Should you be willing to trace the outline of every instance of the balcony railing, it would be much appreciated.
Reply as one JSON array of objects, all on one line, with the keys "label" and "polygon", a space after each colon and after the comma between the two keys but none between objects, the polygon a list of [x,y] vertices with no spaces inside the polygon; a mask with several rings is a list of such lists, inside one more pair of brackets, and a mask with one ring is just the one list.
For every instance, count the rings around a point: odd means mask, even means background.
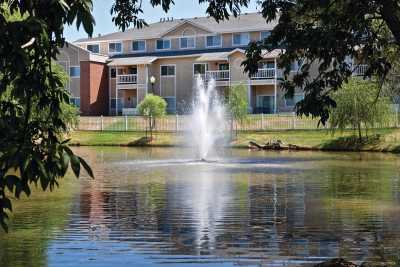
[{"label": "balcony railing", "polygon": [[130,74],[128,75],[117,75],[117,83],[120,84],[137,84],[137,75],[135,74]]},{"label": "balcony railing", "polygon": [[275,77],[275,68],[265,68],[261,69],[257,69],[259,70],[250,78],[255,79],[274,79]]},{"label": "balcony railing", "polygon": [[353,76],[364,76],[368,68],[368,65],[364,64],[359,64],[357,65],[353,65]]},{"label": "balcony railing", "polygon": [[206,71],[206,72],[205,76],[206,80],[212,80],[212,79],[216,81],[226,81],[230,79],[230,71],[228,70],[220,70],[216,71]]}]

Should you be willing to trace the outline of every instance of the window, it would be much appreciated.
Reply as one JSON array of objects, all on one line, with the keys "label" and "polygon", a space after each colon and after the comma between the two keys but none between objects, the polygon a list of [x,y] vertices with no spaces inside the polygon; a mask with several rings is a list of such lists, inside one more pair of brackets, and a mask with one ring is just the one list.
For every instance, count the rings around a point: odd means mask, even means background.
[{"label": "window", "polygon": [[165,97],[164,100],[166,101],[167,105],[166,109],[167,113],[172,114],[170,113],[175,113],[176,111],[176,98],[174,97]]},{"label": "window", "polygon": [[109,53],[122,53],[122,43],[109,43]]},{"label": "window", "polygon": [[71,104],[77,107],[80,107],[80,98],[76,98],[72,97],[70,99],[70,104]]},{"label": "window", "polygon": [[260,70],[261,69],[274,69],[275,67],[275,62],[273,61],[268,61],[266,62],[260,62],[258,66]]},{"label": "window", "polygon": [[259,95],[258,97],[257,95],[256,112],[257,113],[273,113],[275,109],[274,107],[275,105],[275,97],[271,95]]},{"label": "window", "polygon": [[146,42],[144,41],[132,41],[132,51],[136,52],[145,51],[146,49]]},{"label": "window", "polygon": [[300,101],[304,99],[304,95],[302,94],[296,94],[291,98],[289,98],[285,96],[285,105],[288,107],[293,107]]},{"label": "window", "polygon": [[80,67],[78,66],[74,66],[70,67],[70,77],[75,78],[79,78],[80,76]]},{"label": "window", "polygon": [[193,37],[182,37],[180,40],[180,48],[184,49],[191,48],[195,48],[195,38]]},{"label": "window", "polygon": [[175,66],[161,66],[161,76],[175,76]]},{"label": "window", "polygon": [[87,50],[88,50],[93,53],[99,53],[100,47],[99,49],[99,44],[89,44],[91,45],[87,45]]},{"label": "window", "polygon": [[115,68],[111,68],[110,73],[111,71],[111,78],[116,78],[116,69]]},{"label": "window", "polygon": [[220,47],[222,43],[221,40],[222,42],[222,40],[220,35],[216,35],[212,36],[207,36],[206,39],[206,47]]},{"label": "window", "polygon": [[165,39],[159,39],[161,40],[157,40],[156,45],[156,49],[159,50],[170,49],[171,47],[171,40]]},{"label": "window", "polygon": [[193,69],[193,74],[196,75],[200,74],[201,75],[205,75],[205,74],[207,70],[207,64],[201,63],[196,63],[198,64],[194,64]]},{"label": "window", "polygon": [[233,34],[233,45],[237,45],[242,46],[248,45],[250,41],[250,38],[249,33],[235,33],[237,34]]},{"label": "window", "polygon": [[271,33],[268,31],[264,31],[259,34],[261,34],[261,38],[259,39],[263,40],[269,37]]},{"label": "window", "polygon": [[129,67],[128,70],[128,74],[137,74],[137,68],[135,67]]},{"label": "window", "polygon": [[290,68],[291,71],[298,71],[301,67],[303,63],[303,62],[300,58],[300,60],[292,62]]},{"label": "window", "polygon": [[222,71],[229,70],[229,64],[227,63],[222,63],[218,65],[219,70]]}]

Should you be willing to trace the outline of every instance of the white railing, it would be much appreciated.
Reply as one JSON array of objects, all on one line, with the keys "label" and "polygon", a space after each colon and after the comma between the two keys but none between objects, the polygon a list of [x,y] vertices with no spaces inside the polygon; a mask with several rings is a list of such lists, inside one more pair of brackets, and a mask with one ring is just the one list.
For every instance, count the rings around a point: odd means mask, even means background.
[{"label": "white railing", "polygon": [[353,65],[353,76],[364,76],[368,68],[368,65],[364,64],[359,64],[357,65]]},{"label": "white railing", "polygon": [[137,82],[137,75],[135,74],[131,74],[127,75],[117,75],[117,83],[120,84],[136,84]]},{"label": "white railing", "polygon": [[275,77],[275,68],[265,68],[261,69],[257,69],[259,70],[250,78],[255,79],[274,79]]},{"label": "white railing", "polygon": [[206,76],[205,74],[206,80],[210,80],[214,79],[216,81],[220,81],[229,80],[230,78],[230,71],[228,70],[220,70],[216,71],[206,71]]}]

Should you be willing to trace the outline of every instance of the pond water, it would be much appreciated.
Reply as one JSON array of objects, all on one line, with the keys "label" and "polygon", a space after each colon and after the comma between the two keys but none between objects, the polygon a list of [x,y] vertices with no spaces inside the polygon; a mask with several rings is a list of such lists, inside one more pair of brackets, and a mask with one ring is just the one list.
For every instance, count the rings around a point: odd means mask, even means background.
[{"label": "pond water", "polygon": [[33,198],[14,202],[15,208],[8,235],[0,232],[0,266],[170,266],[306,266],[334,257],[343,257],[352,261],[388,262],[394,264],[399,263],[400,249],[400,212],[399,173],[400,157],[388,154],[296,152],[252,152],[245,150],[228,150],[222,159],[210,162],[198,162],[189,160],[190,152],[183,149],[89,148],[75,148],[77,153],[88,159],[95,172],[95,181],[83,176],[80,180],[65,178],[60,189],[52,193],[34,192]]}]

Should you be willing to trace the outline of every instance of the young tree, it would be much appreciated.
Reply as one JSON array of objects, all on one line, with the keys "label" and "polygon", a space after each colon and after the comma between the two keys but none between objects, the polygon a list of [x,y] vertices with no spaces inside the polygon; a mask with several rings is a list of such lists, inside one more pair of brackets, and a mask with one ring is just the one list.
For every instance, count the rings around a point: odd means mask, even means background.
[{"label": "young tree", "polygon": [[[150,138],[152,141],[153,135],[153,129],[155,128],[156,124],[156,118],[159,117],[163,116],[166,114],[166,110],[167,104],[165,100],[159,96],[151,94],[148,94],[138,106],[139,113],[142,115],[147,117],[148,124],[148,128],[150,132]],[[147,130],[146,132],[146,138],[147,136]]]},{"label": "young tree", "polygon": [[242,84],[238,84],[240,85],[232,86],[229,91],[228,108],[228,109],[231,116],[231,136],[233,136],[233,126],[235,121],[236,121],[236,130],[235,128],[236,136],[238,133],[238,127],[237,129],[238,124],[237,123],[243,123],[243,121],[247,118],[248,112],[248,104],[247,87]]},{"label": "young tree", "polygon": [[332,132],[337,129],[342,130],[351,127],[358,132],[358,137],[361,142],[362,139],[362,130],[364,127],[366,136],[367,136],[367,130],[377,124],[387,122],[389,116],[392,111],[389,100],[384,97],[377,97],[379,94],[379,87],[377,83],[360,79],[361,78],[354,78],[345,83],[344,83],[341,89],[331,94],[331,96],[337,104],[336,108],[331,108],[329,121]]}]

